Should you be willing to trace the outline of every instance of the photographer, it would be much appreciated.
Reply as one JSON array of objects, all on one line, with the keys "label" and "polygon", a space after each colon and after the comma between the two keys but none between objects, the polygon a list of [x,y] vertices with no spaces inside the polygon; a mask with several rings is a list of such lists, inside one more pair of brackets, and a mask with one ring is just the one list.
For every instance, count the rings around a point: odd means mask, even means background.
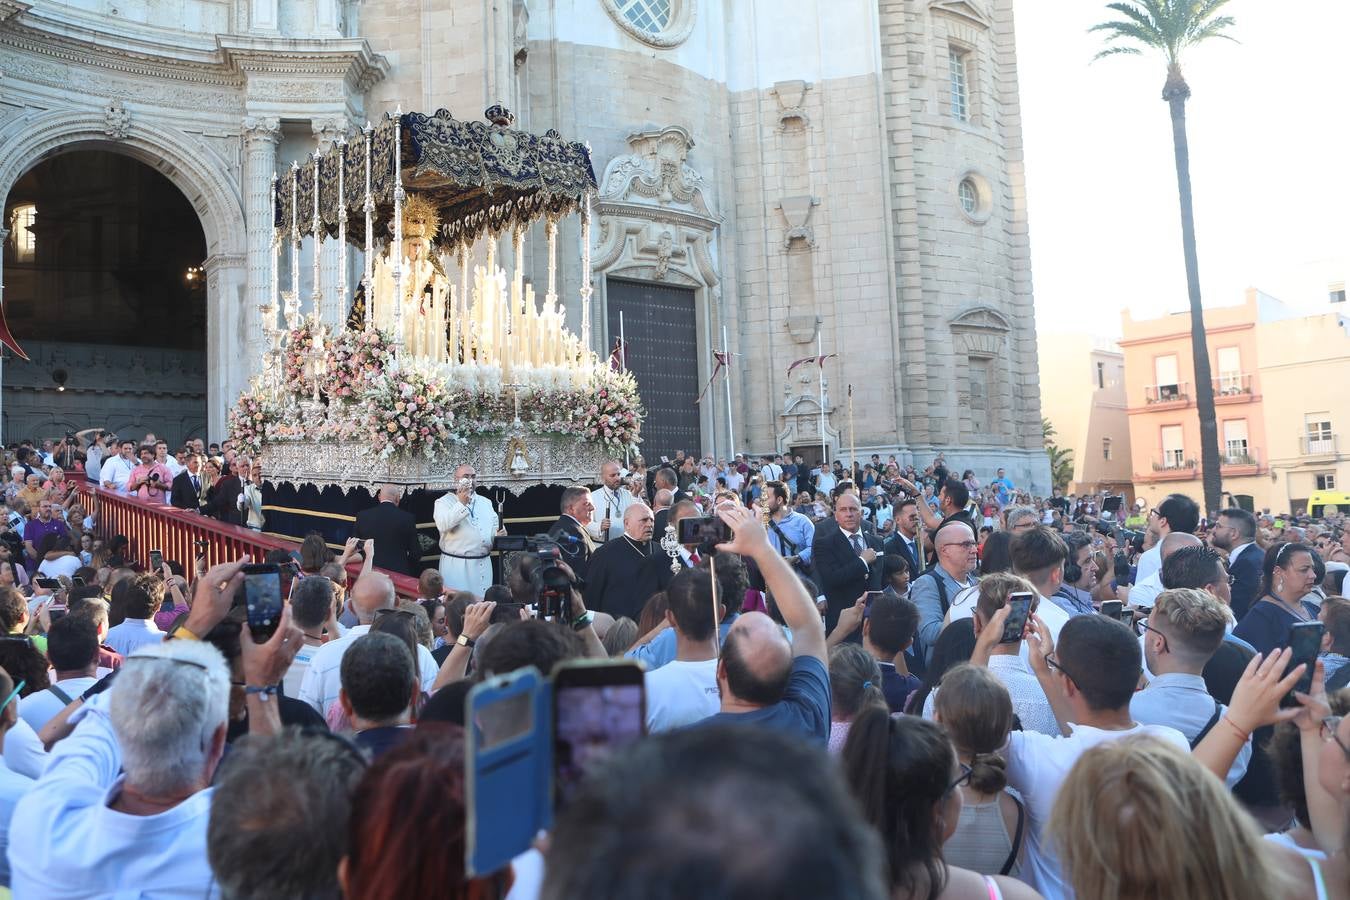
[{"label": "photographer", "polygon": [[167,493],[172,483],[172,476],[167,467],[154,459],[155,447],[147,444],[139,448],[140,465],[136,466],[131,472],[127,487],[128,493],[133,493],[141,499],[163,504],[167,503]]}]

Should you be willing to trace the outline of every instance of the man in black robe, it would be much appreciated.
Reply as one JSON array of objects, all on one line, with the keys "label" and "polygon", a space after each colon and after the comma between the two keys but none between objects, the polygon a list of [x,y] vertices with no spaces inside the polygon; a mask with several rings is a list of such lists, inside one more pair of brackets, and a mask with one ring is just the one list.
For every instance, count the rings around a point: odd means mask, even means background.
[{"label": "man in black robe", "polygon": [[587,609],[605,612],[616,618],[626,616],[637,622],[647,598],[638,596],[637,586],[639,573],[653,553],[652,538],[654,516],[651,510],[643,504],[637,503],[626,508],[623,518],[624,533],[617,539],[609,541],[595,550],[589,561],[589,573],[584,594]]}]

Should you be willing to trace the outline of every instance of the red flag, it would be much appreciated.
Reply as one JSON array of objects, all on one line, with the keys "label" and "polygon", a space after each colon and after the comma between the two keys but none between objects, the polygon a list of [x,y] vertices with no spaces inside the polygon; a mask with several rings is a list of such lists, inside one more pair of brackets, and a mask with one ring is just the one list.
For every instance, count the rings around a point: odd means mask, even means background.
[{"label": "red flag", "polygon": [[716,363],[716,365],[709,380],[695,402],[696,407],[702,400],[718,375],[725,368],[729,368],[730,364],[730,360],[733,355],[728,351],[721,351],[713,350],[712,355]]},{"label": "red flag", "polygon": [[787,371],[789,375],[798,367],[810,363],[814,363],[823,368],[824,361],[838,355],[833,353],[820,356],[807,357],[792,362]]},{"label": "red flag", "polygon": [[18,357],[29,362],[29,357],[19,345],[11,332],[4,315],[4,304],[0,302],[0,343],[9,348]]}]

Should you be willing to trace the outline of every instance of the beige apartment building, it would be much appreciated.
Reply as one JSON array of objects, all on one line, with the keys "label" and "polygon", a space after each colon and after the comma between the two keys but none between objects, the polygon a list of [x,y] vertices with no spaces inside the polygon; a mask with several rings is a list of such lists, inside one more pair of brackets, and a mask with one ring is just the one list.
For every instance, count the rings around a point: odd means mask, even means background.
[{"label": "beige apartment building", "polygon": [[[1315,491],[1344,490],[1350,483],[1350,459],[1338,432],[1350,419],[1350,396],[1344,386],[1350,367],[1350,318],[1338,304],[1314,314],[1293,310],[1268,295],[1249,288],[1242,304],[1206,310],[1205,320],[1218,423],[1224,502],[1257,510],[1300,512]],[[1134,487],[1151,506],[1168,493],[1179,492],[1203,501],[1199,436],[1188,314],[1178,313],[1151,320],[1136,320],[1123,313],[1125,376]]]},{"label": "beige apartment building", "polygon": [[1056,430],[1055,444],[1073,453],[1073,475],[1066,492],[1072,494],[1102,491],[1132,495],[1132,481],[1130,433],[1126,399],[1124,354],[1113,340],[1080,333],[1042,333],[1037,336],[1042,390],[1042,414]]}]

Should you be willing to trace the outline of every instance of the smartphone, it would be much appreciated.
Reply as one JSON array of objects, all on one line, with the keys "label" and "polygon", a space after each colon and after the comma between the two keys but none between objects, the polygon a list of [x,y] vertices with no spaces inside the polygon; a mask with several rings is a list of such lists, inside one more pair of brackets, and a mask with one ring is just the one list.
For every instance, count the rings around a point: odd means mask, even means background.
[{"label": "smartphone", "polygon": [[153,573],[159,574],[163,564],[163,558],[162,551],[158,549],[151,549],[149,553],[150,568]]},{"label": "smartphone", "polygon": [[1115,600],[1109,600],[1101,602],[1100,609],[1100,613],[1105,616],[1121,621],[1124,609],[1124,605],[1121,601]]},{"label": "smartphone", "polygon": [[243,566],[246,610],[249,628],[255,643],[265,643],[276,632],[282,612],[282,599],[280,569],[276,564],[252,564]]},{"label": "smartphone", "polygon": [[72,577],[72,587],[79,587],[84,586],[86,582],[83,577],[78,575]]},{"label": "smartphone", "polygon": [[865,599],[863,616],[864,620],[869,618],[873,602],[875,598],[881,596],[883,592],[879,591],[868,591],[865,595]]},{"label": "smartphone", "polygon": [[1102,513],[1115,512],[1121,509],[1123,505],[1124,499],[1123,495],[1114,495],[1106,497],[1102,506]]},{"label": "smartphone", "polygon": [[715,546],[732,540],[732,530],[720,517],[686,517],[678,521],[678,542],[683,545]]},{"label": "smartphone", "polygon": [[59,579],[38,576],[34,580],[36,585],[48,590],[60,590],[61,586]]},{"label": "smartphone", "polygon": [[1127,554],[1123,551],[1117,550],[1114,556],[1113,564],[1114,572],[1114,579],[1117,586],[1121,586],[1129,584],[1130,578],[1130,567]]},{"label": "smartphone", "polygon": [[64,604],[54,604],[48,608],[48,613],[50,621],[54,622],[65,616],[68,612],[68,606]]},{"label": "smartphone", "polygon": [[1002,635],[1000,639],[1000,644],[1016,643],[1022,640],[1025,628],[1032,606],[1034,595],[1028,592],[1016,592],[1009,595],[1008,604],[1011,609],[1009,616],[1005,623]]},{"label": "smartphone", "polygon": [[1291,656],[1285,671],[1286,676],[1296,667],[1301,664],[1306,664],[1306,670],[1291,690],[1281,701],[1281,707],[1292,707],[1300,705],[1294,695],[1295,691],[1307,693],[1311,690],[1314,665],[1321,646],[1324,629],[1324,623],[1315,622],[1297,623],[1291,626],[1288,645],[1291,650]]},{"label": "smartphone", "polygon": [[471,878],[503,869],[515,857],[529,849],[538,832],[549,827],[552,819],[548,686],[536,668],[528,667],[484,680],[471,689],[465,701],[466,743],[466,871]]},{"label": "smartphone", "polygon": [[553,795],[556,809],[564,806],[575,797],[586,775],[603,769],[607,759],[615,750],[641,738],[646,731],[644,678],[642,668],[633,660],[580,660],[562,662],[555,668],[552,679],[553,697],[552,744],[554,752],[553,767]]}]

